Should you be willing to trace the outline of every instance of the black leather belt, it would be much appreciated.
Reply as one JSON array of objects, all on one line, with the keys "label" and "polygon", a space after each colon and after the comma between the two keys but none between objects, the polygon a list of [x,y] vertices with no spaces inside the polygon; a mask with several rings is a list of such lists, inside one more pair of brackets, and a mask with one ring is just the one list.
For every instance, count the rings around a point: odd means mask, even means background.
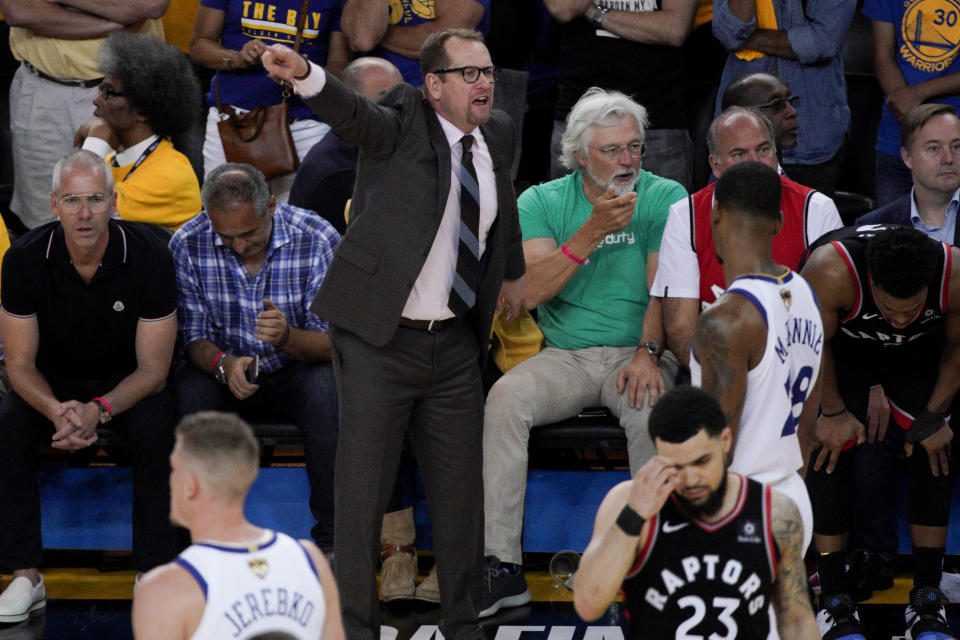
[{"label": "black leather belt", "polygon": [[62,79],[51,76],[41,71],[28,62],[23,61],[23,64],[34,74],[44,79],[61,85],[88,88],[96,87],[102,83],[103,77],[89,80],[71,79]]},{"label": "black leather belt", "polygon": [[443,330],[451,326],[459,318],[455,317],[441,320],[417,320],[401,317],[398,324],[403,327],[412,329],[423,330],[431,333],[435,333]]}]

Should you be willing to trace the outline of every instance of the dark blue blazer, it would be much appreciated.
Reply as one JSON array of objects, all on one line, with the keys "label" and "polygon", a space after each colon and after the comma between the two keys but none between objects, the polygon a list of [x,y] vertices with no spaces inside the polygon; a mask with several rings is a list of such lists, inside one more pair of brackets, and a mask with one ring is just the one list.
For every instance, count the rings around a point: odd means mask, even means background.
[{"label": "dark blue blazer", "polygon": [[[888,224],[893,223],[913,227],[910,217],[911,213],[911,193],[859,217],[855,221],[855,225],[874,224]],[[954,236],[954,244],[960,243],[960,215],[958,215],[955,223]]]}]

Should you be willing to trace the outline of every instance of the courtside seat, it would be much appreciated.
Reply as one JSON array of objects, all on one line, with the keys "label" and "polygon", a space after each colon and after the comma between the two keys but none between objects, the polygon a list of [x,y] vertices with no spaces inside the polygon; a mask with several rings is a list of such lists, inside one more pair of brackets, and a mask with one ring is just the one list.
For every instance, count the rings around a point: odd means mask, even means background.
[{"label": "courtside seat", "polygon": [[[303,463],[302,440],[299,430],[292,424],[280,422],[256,422],[251,425],[261,446],[261,464],[266,467],[274,463]],[[119,464],[124,464],[124,454],[127,444],[126,435],[107,426],[98,428],[99,439],[97,445],[105,454],[106,460]],[[278,449],[283,450],[283,455],[278,455]]]},{"label": "courtside seat", "polygon": [[590,449],[610,451],[626,451],[627,447],[626,435],[618,420],[605,407],[586,407],[577,416],[552,424],[535,427],[531,430],[529,448],[538,450],[545,449]]},{"label": "courtside seat", "polygon": [[845,191],[836,191],[834,197],[834,201],[838,209],[839,214],[844,225],[852,225],[857,218],[875,209],[876,207],[876,201],[872,198],[866,195]]},{"label": "courtside seat", "polygon": [[279,446],[288,446],[299,445],[302,443],[299,429],[292,424],[284,423],[258,422],[252,425],[254,429],[255,434],[262,445]]},{"label": "courtside seat", "polygon": [[[618,420],[605,407],[586,407],[576,416],[552,424],[536,427],[531,430],[529,448],[532,453],[541,453],[533,460],[546,462],[561,450],[593,451],[602,457],[606,453],[627,451],[626,435]],[[302,440],[298,429],[290,423],[264,421],[251,423],[262,448],[262,464],[267,467],[274,463],[294,463],[302,460]],[[112,429],[108,425],[98,428],[99,439],[97,445],[105,454],[103,461],[124,464],[124,453],[127,443],[125,434]],[[282,450],[282,455],[278,455],[278,450]]]}]

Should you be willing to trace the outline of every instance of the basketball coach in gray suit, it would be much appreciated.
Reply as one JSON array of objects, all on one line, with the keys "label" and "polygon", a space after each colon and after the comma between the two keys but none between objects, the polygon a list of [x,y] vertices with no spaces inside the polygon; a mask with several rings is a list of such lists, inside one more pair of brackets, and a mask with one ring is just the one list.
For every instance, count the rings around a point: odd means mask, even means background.
[{"label": "basketball coach in gray suit", "polygon": [[405,428],[409,430],[425,483],[437,558],[443,635],[450,640],[483,640],[476,616],[482,560],[482,511],[481,442],[483,399],[480,375],[495,312],[515,316],[522,302],[525,271],[515,197],[509,172],[516,142],[513,126],[507,114],[491,110],[496,72],[479,32],[447,30],[431,34],[420,51],[425,83],[422,91],[406,85],[395,86],[376,105],[349,90],[332,75],[276,44],[263,57],[264,66],[274,77],[292,81],[297,92],[339,136],[361,148],[349,225],[312,308],[330,323],[339,396],[341,425],[336,465],[335,572],[342,596],[345,629],[350,640],[380,638],[380,608],[375,580],[381,521],[395,479]]}]

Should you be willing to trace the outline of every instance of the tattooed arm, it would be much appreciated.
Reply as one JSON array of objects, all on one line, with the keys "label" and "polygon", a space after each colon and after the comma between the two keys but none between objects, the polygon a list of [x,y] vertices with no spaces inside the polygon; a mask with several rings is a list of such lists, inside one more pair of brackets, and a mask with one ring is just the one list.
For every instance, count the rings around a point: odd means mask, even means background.
[{"label": "tattooed arm", "polygon": [[780,553],[777,574],[775,578],[772,602],[776,616],[777,627],[780,637],[801,640],[816,640],[820,637],[807,590],[806,572],[803,562],[802,542],[803,538],[803,525],[798,509],[791,499],[773,489],[771,505],[771,518],[774,538]]},{"label": "tattooed arm", "polygon": [[764,352],[767,328],[763,318],[755,306],[744,297],[731,292],[700,315],[694,332],[692,354],[699,362],[702,372],[700,386],[718,399],[734,436],[735,445],[746,394],[748,371],[758,364]]}]

